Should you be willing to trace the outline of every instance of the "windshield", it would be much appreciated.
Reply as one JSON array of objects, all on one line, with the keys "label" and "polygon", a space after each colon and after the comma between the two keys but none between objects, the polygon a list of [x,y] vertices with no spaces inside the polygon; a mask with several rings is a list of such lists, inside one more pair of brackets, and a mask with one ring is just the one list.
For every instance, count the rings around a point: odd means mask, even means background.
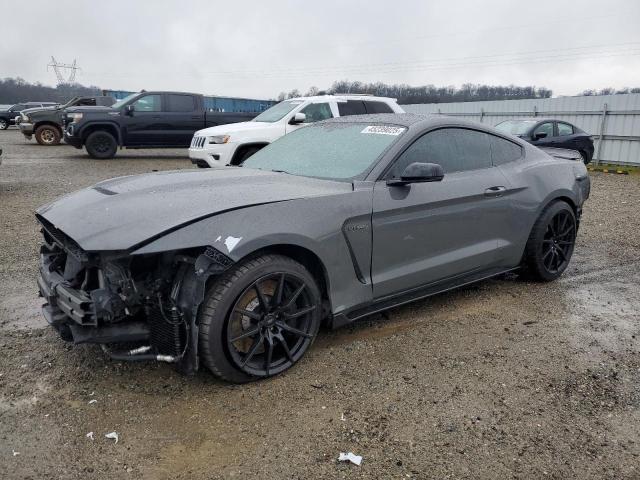
[{"label": "windshield", "polygon": [[293,100],[291,101],[285,101],[281,102],[266,110],[252,120],[252,121],[257,122],[267,122],[272,123],[277,121],[283,118],[287,114],[299,105],[305,102],[302,100]]},{"label": "windshield", "polygon": [[74,97],[66,103],[64,105],[60,106],[60,109],[62,109],[66,108],[70,106],[80,98],[81,97]]},{"label": "windshield", "polygon": [[118,109],[121,107],[130,100],[139,95],[139,93],[133,93],[135,94],[131,94],[124,98],[114,103],[114,104],[110,107],[114,109]]},{"label": "windshield", "polygon": [[311,126],[297,130],[281,138],[257,152],[245,161],[242,166],[264,170],[281,171],[295,175],[342,180],[351,179],[361,174],[374,164],[381,154],[407,130],[402,127],[387,125],[370,125],[359,123],[331,123],[322,125]]},{"label": "windshield", "polygon": [[502,132],[507,133],[514,135],[522,135],[526,134],[531,127],[538,122],[535,120],[509,120],[502,122],[494,127],[498,130]]}]

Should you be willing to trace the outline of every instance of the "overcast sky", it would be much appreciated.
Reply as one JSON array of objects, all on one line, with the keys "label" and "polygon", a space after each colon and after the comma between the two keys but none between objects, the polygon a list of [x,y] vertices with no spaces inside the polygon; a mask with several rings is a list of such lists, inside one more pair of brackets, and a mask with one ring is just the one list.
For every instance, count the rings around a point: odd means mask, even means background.
[{"label": "overcast sky", "polygon": [[113,0],[105,1],[31,0],[24,2],[1,0],[0,5],[1,32],[4,39],[0,44],[0,77],[21,77],[28,81],[56,84],[54,72],[46,69],[52,55],[61,62],[77,61],[81,68],[76,81],[109,89],[137,90],[173,89],[227,96],[275,98],[279,92],[299,88],[303,93],[312,85],[322,89],[341,79],[411,84],[460,85],[464,83],[509,84],[544,86],[553,90],[554,96],[576,94],[588,88],[640,86],[640,2],[633,0],[537,0],[529,2],[511,0],[349,1],[218,1],[206,0],[156,1]]}]

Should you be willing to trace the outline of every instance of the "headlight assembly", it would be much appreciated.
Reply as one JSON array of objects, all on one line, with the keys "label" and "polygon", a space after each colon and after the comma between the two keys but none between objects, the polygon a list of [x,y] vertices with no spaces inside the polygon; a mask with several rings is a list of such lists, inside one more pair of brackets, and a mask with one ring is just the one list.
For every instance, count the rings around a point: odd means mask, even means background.
[{"label": "headlight assembly", "polygon": [[83,118],[83,113],[68,113],[67,115],[67,119],[72,122],[76,122]]},{"label": "headlight assembly", "polygon": [[230,139],[230,135],[223,135],[219,136],[215,136],[209,137],[209,142],[207,143],[214,144],[223,144],[228,143]]}]

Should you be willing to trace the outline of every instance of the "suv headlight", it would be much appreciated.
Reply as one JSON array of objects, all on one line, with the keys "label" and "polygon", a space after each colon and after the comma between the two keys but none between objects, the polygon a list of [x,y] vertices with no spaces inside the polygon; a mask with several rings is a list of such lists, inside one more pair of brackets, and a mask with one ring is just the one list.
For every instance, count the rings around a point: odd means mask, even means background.
[{"label": "suv headlight", "polygon": [[72,122],[76,122],[83,118],[83,113],[68,113],[67,115],[67,119]]},{"label": "suv headlight", "polygon": [[215,136],[209,137],[209,142],[207,143],[214,144],[223,144],[228,143],[230,139],[230,135],[224,135],[220,136]]}]

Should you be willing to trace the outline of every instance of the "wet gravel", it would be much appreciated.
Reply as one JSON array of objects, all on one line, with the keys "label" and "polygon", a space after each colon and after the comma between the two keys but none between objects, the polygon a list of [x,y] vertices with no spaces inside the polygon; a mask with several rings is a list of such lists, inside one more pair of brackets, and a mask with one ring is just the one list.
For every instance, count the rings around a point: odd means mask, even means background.
[{"label": "wet gravel", "polygon": [[[295,369],[271,380],[240,386],[222,384],[204,371],[193,377],[181,377],[168,365],[123,364],[107,360],[96,346],[71,347],[54,336],[40,317],[35,282],[39,234],[31,212],[35,207],[67,192],[113,176],[191,167],[184,150],[132,151],[109,161],[93,161],[69,146],[43,147],[23,141],[17,130],[0,131],[0,146],[5,150],[0,175],[0,478],[120,478],[169,479],[268,478],[500,478],[601,479],[640,478],[640,261],[640,176],[592,175],[592,196],[587,205],[572,264],[561,280],[551,284],[531,284],[512,276],[488,281],[360,321],[338,331],[323,331],[307,356]],[[336,462],[340,451],[364,456],[361,466]],[[114,431],[120,436],[117,444],[103,435]]]}]

